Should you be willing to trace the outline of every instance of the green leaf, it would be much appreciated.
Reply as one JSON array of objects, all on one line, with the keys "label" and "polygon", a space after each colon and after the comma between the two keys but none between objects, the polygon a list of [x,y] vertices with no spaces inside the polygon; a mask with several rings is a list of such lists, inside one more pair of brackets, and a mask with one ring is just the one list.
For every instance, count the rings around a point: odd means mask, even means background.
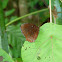
[{"label": "green leaf", "polygon": [[[40,19],[40,23],[43,23],[50,17],[49,12],[50,11],[46,11],[46,12],[39,13]],[[48,14],[48,15],[47,16],[47,14]]]},{"label": "green leaf", "polygon": [[10,22],[11,21],[17,18],[17,16],[13,16],[10,18]]},{"label": "green leaf", "polygon": [[[62,2],[59,0],[52,0],[52,4],[51,2],[52,6],[52,10],[55,10],[53,9],[55,5],[57,12],[61,12],[61,13],[57,13],[56,17],[57,15],[56,22],[57,24],[61,24],[62,25]],[[54,11],[54,13],[55,13],[55,12]]]},{"label": "green leaf", "polygon": [[7,34],[5,30],[6,30],[5,27],[5,21],[3,9],[2,5],[2,1],[0,0],[0,48],[4,49],[8,54],[8,43],[7,38]]},{"label": "green leaf", "polygon": [[34,1],[30,1],[28,7],[29,5],[32,9],[38,2],[38,0],[32,0]]},{"label": "green leaf", "polygon": [[21,32],[20,26],[19,25],[17,26],[12,25],[12,26],[7,27],[7,30],[6,30],[8,34],[8,40],[10,45],[11,45],[10,49],[12,56],[17,58],[20,57],[21,53],[19,52],[21,52],[21,48],[25,40],[25,38]]},{"label": "green leaf", "polygon": [[44,3],[43,2],[39,2],[39,4],[41,7]]},{"label": "green leaf", "polygon": [[60,0],[61,1],[62,3],[62,0]]},{"label": "green leaf", "polygon": [[8,22],[8,18],[5,18],[5,24],[9,23]]},{"label": "green leaf", "polygon": [[3,8],[4,9],[5,9],[7,5],[9,0],[3,0],[2,4]]},{"label": "green leaf", "polygon": [[26,40],[22,48],[21,55],[22,53],[22,58],[23,62],[60,62],[58,61],[62,62],[62,26],[60,25],[55,24],[51,23],[48,23],[44,24],[44,25],[40,27],[39,34],[36,40],[34,40],[36,41],[31,43],[27,41]]},{"label": "green leaf", "polygon": [[60,0],[55,0],[55,4],[54,4],[57,10],[57,12],[61,12],[61,13],[58,13],[57,16],[57,20],[56,18],[57,23],[62,25],[62,6],[62,2],[58,1]]},{"label": "green leaf", "polygon": [[5,12],[5,15],[6,17],[12,14],[15,10],[16,9],[12,9],[10,10]]},{"label": "green leaf", "polygon": [[0,62],[6,62],[4,61],[10,62],[14,62],[10,57],[4,50],[0,48]]},{"label": "green leaf", "polygon": [[46,4],[49,5],[49,0],[45,0]]},{"label": "green leaf", "polygon": [[51,3],[52,10],[54,8],[55,0],[52,0]]},{"label": "green leaf", "polygon": [[23,62],[21,58],[14,58],[13,60],[16,62]]}]

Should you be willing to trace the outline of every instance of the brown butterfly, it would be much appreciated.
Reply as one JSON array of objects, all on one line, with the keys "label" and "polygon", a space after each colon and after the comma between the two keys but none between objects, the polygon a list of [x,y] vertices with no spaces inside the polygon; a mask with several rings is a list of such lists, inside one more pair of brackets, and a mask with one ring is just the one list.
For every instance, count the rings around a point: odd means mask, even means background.
[{"label": "brown butterfly", "polygon": [[22,32],[26,38],[26,40],[30,42],[34,42],[36,39],[38,35],[39,31],[39,27],[36,26],[36,25],[29,23],[25,23],[27,24],[22,24],[21,27]]}]

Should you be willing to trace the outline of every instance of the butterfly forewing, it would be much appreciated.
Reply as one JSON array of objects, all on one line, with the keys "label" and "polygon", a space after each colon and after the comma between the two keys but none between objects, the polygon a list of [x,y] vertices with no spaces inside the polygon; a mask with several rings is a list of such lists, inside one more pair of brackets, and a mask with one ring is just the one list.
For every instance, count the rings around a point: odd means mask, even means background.
[{"label": "butterfly forewing", "polygon": [[39,27],[36,26],[36,25],[29,23],[25,23],[27,24],[22,24],[21,26],[21,30],[24,35],[25,36],[27,41],[32,42],[34,42],[36,39],[38,35],[39,31]]}]

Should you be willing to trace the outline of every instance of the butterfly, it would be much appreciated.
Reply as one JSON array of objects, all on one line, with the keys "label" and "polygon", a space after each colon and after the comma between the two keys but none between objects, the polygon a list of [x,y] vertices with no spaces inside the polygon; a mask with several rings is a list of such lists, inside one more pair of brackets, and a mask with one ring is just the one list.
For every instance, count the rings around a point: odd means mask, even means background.
[{"label": "butterfly", "polygon": [[35,25],[30,23],[26,23],[21,25],[21,30],[24,35],[25,36],[27,41],[32,42],[34,42],[36,39],[38,35],[39,31],[39,27],[38,27]]}]

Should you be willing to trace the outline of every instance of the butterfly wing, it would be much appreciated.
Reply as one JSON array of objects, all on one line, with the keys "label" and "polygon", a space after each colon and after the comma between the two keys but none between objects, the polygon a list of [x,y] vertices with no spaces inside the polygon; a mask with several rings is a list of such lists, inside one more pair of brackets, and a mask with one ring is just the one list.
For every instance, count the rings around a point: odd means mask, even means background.
[{"label": "butterfly wing", "polygon": [[34,42],[36,39],[38,35],[39,31],[39,27],[36,26],[36,25],[29,23],[25,23],[27,24],[22,24],[21,26],[21,30],[24,35],[25,36],[27,41],[32,42]]}]

